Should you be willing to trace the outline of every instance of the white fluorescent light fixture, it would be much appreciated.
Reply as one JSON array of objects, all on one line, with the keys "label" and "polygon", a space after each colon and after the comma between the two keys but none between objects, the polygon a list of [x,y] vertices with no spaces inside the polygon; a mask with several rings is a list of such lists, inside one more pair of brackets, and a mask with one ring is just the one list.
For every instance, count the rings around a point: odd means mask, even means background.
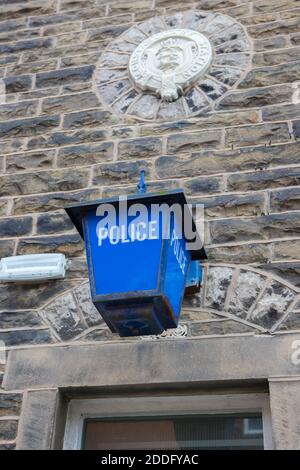
[{"label": "white fluorescent light fixture", "polygon": [[54,279],[61,279],[65,277],[67,262],[64,254],[33,254],[31,255],[24,255],[2,258],[0,262],[0,281],[5,282],[36,282]]}]

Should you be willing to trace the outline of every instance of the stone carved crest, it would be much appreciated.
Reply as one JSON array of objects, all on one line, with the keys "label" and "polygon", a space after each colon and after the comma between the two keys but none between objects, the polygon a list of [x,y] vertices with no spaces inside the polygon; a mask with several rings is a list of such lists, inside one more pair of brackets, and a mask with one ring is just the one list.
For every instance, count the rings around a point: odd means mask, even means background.
[{"label": "stone carved crest", "polygon": [[144,121],[171,121],[193,116],[204,116],[211,112],[222,109],[222,100],[226,98],[247,73],[253,53],[250,40],[244,27],[235,19],[223,14],[196,10],[188,10],[183,12],[153,18],[133,25],[117,37],[112,39],[99,57],[93,78],[95,91],[101,104],[111,112],[116,114],[116,120],[120,117],[125,116]]},{"label": "stone carved crest", "polygon": [[155,34],[141,43],[133,52],[130,58],[129,65],[129,72],[136,86],[144,90],[154,91],[163,101],[170,102],[177,100],[182,94],[183,90],[196,80],[203,76],[211,64],[213,55],[211,45],[208,39],[202,34],[196,31],[185,29],[175,29]]}]

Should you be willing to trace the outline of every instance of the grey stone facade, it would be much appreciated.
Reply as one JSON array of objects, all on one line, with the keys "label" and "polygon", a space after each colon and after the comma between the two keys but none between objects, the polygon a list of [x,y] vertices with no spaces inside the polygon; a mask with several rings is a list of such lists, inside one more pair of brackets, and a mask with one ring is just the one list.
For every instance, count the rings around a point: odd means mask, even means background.
[{"label": "grey stone facade", "polygon": [[[32,388],[47,388],[43,396],[49,420],[57,399],[55,389],[71,386],[105,386],[88,378],[86,383],[70,378],[64,383],[54,377],[52,384],[41,379],[43,358],[61,357],[69,364],[65,351],[84,349],[84,356],[98,347],[106,349],[108,358],[112,347],[123,349],[131,358],[149,348],[156,358],[162,347],[172,355],[172,348],[214,349],[216,344],[231,345],[240,339],[258,364],[259,356],[254,352],[258,336],[272,342],[279,369],[273,363],[268,376],[268,365],[244,374],[236,374],[234,363],[224,371],[224,380],[264,379],[270,381],[271,407],[273,415],[276,448],[300,448],[299,435],[300,418],[290,411],[299,405],[299,382],[276,383],[275,376],[300,376],[299,368],[280,364],[287,357],[288,338],[300,338],[300,226],[299,221],[300,179],[299,156],[300,120],[300,10],[298,0],[169,0],[48,0],[14,1],[0,0],[0,78],[5,87],[5,96],[0,105],[0,257],[22,254],[54,252],[64,253],[71,261],[65,280],[26,285],[0,284],[0,341],[5,343],[7,360],[0,360],[0,450],[25,446],[24,423],[28,423],[38,392],[27,392]],[[123,340],[111,334],[90,301],[83,243],[63,211],[65,205],[135,191],[140,169],[145,169],[149,190],[184,188],[190,202],[205,205],[207,261],[201,293],[184,299],[180,329],[156,338]],[[205,17],[206,34],[215,39],[216,57],[211,74],[197,84],[197,97],[190,91],[179,101],[164,106],[151,94],[138,94],[126,76],[129,47],[162,23],[168,28],[184,25],[193,29]],[[153,382],[161,380],[163,372],[152,370]],[[291,423],[287,430],[283,423],[286,412]],[[132,384],[142,384],[132,371]],[[41,438],[37,446],[53,446]],[[266,357],[271,360],[271,349],[266,346]],[[37,436],[44,422],[37,421]],[[286,395],[286,401],[280,405],[281,392]],[[218,368],[213,380],[222,379]],[[36,370],[29,368],[31,354]],[[111,384],[122,386],[121,377]],[[181,376],[189,383],[189,371]],[[170,382],[180,381],[170,373]],[[248,357],[242,346],[236,349]]]}]

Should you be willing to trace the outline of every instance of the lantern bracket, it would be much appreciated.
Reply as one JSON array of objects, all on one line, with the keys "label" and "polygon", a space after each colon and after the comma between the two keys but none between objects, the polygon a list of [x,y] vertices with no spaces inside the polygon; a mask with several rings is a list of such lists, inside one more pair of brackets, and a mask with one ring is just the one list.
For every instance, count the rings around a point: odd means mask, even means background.
[{"label": "lantern bracket", "polygon": [[147,187],[145,183],[145,172],[143,169],[140,173],[140,181],[137,187],[137,193],[140,194],[145,194],[147,191]]}]

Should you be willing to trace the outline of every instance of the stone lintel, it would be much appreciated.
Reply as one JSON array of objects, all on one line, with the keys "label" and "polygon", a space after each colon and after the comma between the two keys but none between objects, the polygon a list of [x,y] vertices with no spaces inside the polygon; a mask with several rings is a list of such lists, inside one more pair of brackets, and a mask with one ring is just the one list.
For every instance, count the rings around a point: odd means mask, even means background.
[{"label": "stone lintel", "polygon": [[187,383],[191,386],[198,384],[211,384],[219,382],[264,380],[274,377],[300,375],[300,365],[293,364],[292,356],[295,351],[295,342],[300,339],[300,334],[294,334],[245,336],[219,337],[203,339],[161,340],[151,341],[114,343],[83,345],[56,346],[10,350],[3,386],[7,390],[18,390],[44,388],[95,388],[137,386],[156,386],[178,385]]}]

